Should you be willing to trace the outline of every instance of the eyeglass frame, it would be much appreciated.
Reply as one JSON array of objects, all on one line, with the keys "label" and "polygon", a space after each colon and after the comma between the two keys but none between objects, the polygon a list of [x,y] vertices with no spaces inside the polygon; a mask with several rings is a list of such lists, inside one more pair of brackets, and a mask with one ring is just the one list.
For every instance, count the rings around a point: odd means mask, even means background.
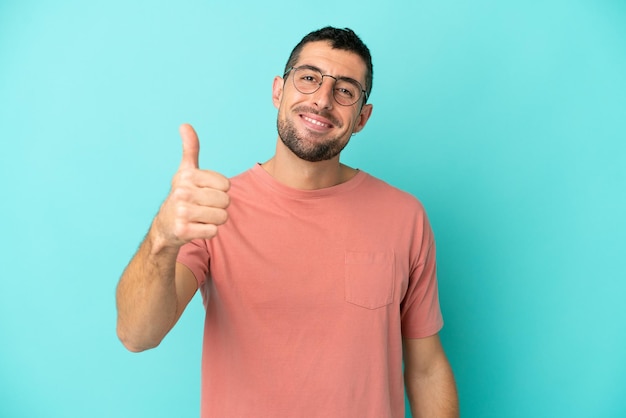
[{"label": "eyeglass frame", "polygon": [[297,67],[293,66],[289,67],[285,72],[282,79],[286,79],[286,78],[292,70],[298,70],[303,68],[313,70],[319,72],[321,76],[322,80],[319,84],[316,90],[309,93],[305,93],[301,91],[296,87],[295,82],[295,78],[293,78],[293,83],[296,90],[302,94],[312,94],[318,91],[321,87],[323,83],[324,77],[329,77],[335,80],[335,83],[340,80],[344,80],[356,83],[360,89],[362,95],[357,98],[352,104],[346,105],[340,103],[336,98],[333,92],[333,98],[338,105],[345,106],[352,106],[357,103],[363,97],[363,101],[362,106],[366,103],[368,98],[368,94],[366,90],[361,87],[363,87],[361,83],[354,79],[349,77],[338,77],[328,74],[323,74],[321,70],[314,66],[305,64]]}]

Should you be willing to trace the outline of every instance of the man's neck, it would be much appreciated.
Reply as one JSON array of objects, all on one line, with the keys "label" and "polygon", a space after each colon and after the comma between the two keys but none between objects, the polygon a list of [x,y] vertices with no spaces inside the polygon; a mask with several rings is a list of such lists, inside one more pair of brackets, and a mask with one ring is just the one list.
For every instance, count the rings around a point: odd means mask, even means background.
[{"label": "man's neck", "polygon": [[291,188],[303,190],[316,190],[334,186],[346,182],[356,175],[358,171],[339,162],[339,155],[332,159],[318,162],[311,162],[300,159],[288,149],[279,140],[277,146],[275,155],[261,166],[273,177],[279,182]]}]

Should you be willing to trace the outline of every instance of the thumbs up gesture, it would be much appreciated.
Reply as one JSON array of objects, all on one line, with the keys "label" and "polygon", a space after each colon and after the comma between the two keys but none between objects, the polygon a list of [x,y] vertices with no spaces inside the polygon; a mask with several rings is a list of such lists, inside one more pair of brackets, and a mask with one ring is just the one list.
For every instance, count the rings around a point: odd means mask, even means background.
[{"label": "thumbs up gesture", "polygon": [[183,149],[181,163],[177,172],[173,178],[171,190],[155,219],[152,227],[153,239],[157,240],[157,246],[172,247],[178,247],[195,238],[213,238],[217,233],[218,227],[226,222],[228,216],[226,209],[230,202],[228,194],[230,183],[226,177],[216,172],[199,169],[198,160],[200,146],[198,137],[191,125],[185,124],[180,127]]}]

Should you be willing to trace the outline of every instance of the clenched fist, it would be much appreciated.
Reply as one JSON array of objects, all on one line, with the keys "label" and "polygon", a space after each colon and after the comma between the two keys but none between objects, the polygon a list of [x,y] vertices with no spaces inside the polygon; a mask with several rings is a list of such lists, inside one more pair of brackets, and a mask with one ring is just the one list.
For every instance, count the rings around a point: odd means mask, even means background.
[{"label": "clenched fist", "polygon": [[224,224],[228,218],[227,209],[230,201],[227,193],[230,187],[230,182],[226,177],[216,172],[199,169],[198,163],[199,147],[199,141],[195,131],[188,123],[180,126],[180,135],[182,139],[183,150],[181,163],[177,172],[173,178],[170,193],[157,214],[152,227],[153,238],[163,246],[168,247],[179,247],[192,239],[201,238],[209,239],[217,234],[218,226]]}]

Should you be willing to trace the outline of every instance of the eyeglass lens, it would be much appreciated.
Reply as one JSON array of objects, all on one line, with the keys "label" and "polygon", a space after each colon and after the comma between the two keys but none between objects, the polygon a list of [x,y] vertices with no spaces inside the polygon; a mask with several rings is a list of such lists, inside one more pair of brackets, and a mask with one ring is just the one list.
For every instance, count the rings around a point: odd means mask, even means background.
[{"label": "eyeglass lens", "polygon": [[[316,69],[305,67],[293,68],[293,76],[294,84],[297,90],[304,94],[312,94],[320,88],[323,81],[323,77],[330,77],[334,79],[334,77],[324,75]],[[362,93],[361,86],[351,79],[337,78],[333,90],[333,95],[335,99],[339,104],[347,106],[354,104],[358,101]]]}]

